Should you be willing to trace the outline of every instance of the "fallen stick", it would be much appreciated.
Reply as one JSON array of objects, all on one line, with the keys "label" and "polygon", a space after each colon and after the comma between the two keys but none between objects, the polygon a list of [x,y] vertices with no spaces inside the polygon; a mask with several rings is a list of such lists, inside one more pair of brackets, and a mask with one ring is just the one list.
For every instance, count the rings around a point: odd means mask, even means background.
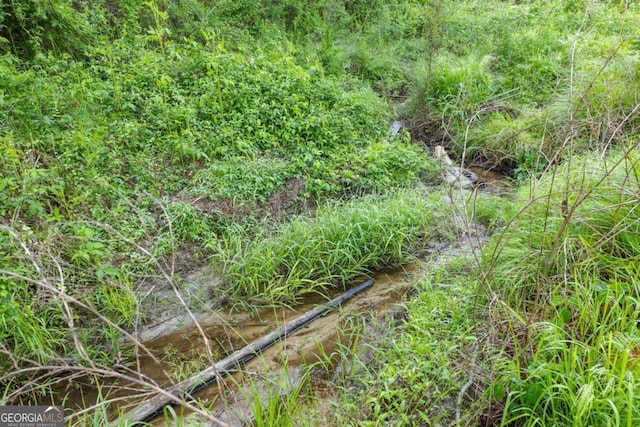
[{"label": "fallen stick", "polygon": [[146,423],[159,414],[165,406],[175,403],[173,399],[187,398],[227,375],[268,348],[282,339],[291,335],[301,328],[325,314],[330,310],[340,305],[345,301],[373,284],[373,280],[369,279],[330,301],[307,312],[303,315],[287,323],[267,335],[236,351],[221,361],[174,386],[166,389],[164,393],[149,400],[128,413],[118,418],[111,426],[121,425],[125,421],[131,426]]}]

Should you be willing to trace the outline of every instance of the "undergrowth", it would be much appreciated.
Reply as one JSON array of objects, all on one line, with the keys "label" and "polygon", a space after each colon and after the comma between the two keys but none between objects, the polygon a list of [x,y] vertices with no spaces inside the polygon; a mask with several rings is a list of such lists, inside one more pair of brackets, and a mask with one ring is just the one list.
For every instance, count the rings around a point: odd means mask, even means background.
[{"label": "undergrowth", "polygon": [[485,378],[487,362],[490,356],[477,333],[481,328],[473,312],[474,289],[461,281],[444,283],[438,282],[439,275],[428,273],[414,285],[419,295],[404,304],[401,315],[389,316],[359,325],[359,332],[349,334],[357,343],[349,341],[319,363],[324,366],[337,360],[339,366],[329,384],[336,396],[328,413],[315,412],[315,417],[324,418],[329,424],[375,426],[381,423],[402,426],[427,425],[473,424],[478,420],[484,404],[478,392],[486,387]]},{"label": "undergrowth", "polygon": [[[101,323],[103,319],[130,330],[145,323],[144,280],[153,275],[170,287],[175,278],[176,260],[188,254],[198,259],[206,256],[205,242],[220,234],[239,216],[268,215],[294,211],[346,194],[364,194],[396,186],[408,187],[435,175],[435,164],[405,138],[387,136],[388,111],[383,100],[360,82],[346,76],[327,76],[319,67],[300,67],[286,43],[266,49],[230,51],[213,32],[206,41],[164,39],[163,34],[135,34],[83,43],[83,55],[72,55],[43,44],[30,54],[16,47],[20,41],[1,34],[17,48],[0,56],[0,154],[0,242],[0,311],[2,315],[3,369],[19,370],[26,365],[81,358],[120,358],[122,332]],[[73,13],[43,5],[43,13]],[[57,301],[65,295],[77,301],[65,307]],[[165,25],[153,2],[150,11],[159,15],[155,26]],[[0,31],[18,31],[4,20]],[[286,194],[293,182],[300,189],[294,194]]]}]

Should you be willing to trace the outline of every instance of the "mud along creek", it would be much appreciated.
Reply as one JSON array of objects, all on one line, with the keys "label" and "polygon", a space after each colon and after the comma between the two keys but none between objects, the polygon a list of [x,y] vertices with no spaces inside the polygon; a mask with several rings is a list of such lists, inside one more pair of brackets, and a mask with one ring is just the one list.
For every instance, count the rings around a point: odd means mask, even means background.
[{"label": "mud along creek", "polygon": [[[190,397],[206,402],[217,418],[230,425],[243,425],[250,421],[251,415],[250,405],[241,389],[245,377],[263,379],[264,387],[277,381],[277,387],[283,391],[290,387],[294,387],[299,379],[299,369],[302,364],[309,365],[332,353],[344,336],[340,332],[345,326],[345,320],[356,315],[361,316],[381,317],[393,310],[400,310],[396,305],[414,282],[419,269],[416,263],[394,272],[380,272],[372,276],[373,284],[345,302],[268,348],[256,357],[243,364],[235,374],[214,382]],[[153,382],[164,388],[170,387],[201,370],[224,358],[233,352],[266,335],[290,321],[327,302],[326,298],[318,297],[304,299],[303,303],[291,308],[280,307],[262,310],[254,314],[246,313],[200,313],[195,316],[200,327],[194,323],[186,324],[175,330],[143,344],[156,359],[142,353],[138,358],[138,368],[147,382]],[[112,420],[120,413],[129,411],[142,404],[152,396],[141,389],[139,385],[122,381],[103,383],[99,388],[87,383],[66,392],[68,397],[64,406],[74,410],[90,407],[96,401],[99,393],[109,396],[115,403],[110,409]],[[165,425],[164,417],[160,414],[151,420],[152,425]],[[186,416],[190,411],[184,408],[174,407],[175,411]],[[338,289],[331,298],[342,294],[344,290]]]}]

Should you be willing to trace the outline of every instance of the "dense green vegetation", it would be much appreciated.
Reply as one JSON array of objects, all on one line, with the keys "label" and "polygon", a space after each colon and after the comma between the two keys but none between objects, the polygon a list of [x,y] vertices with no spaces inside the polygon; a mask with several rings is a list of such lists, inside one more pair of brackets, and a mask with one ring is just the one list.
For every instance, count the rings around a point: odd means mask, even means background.
[{"label": "dense green vegetation", "polygon": [[[454,261],[420,280],[417,299],[407,304],[407,319],[388,341],[376,341],[376,360],[340,379],[335,423],[358,425],[445,425],[450,423],[512,425],[637,425],[640,421],[638,395],[640,218],[638,213],[640,108],[640,7],[636,1],[479,1],[421,0],[287,1],[129,0],[9,0],[0,4],[0,348],[0,403],[39,401],[50,383],[85,368],[86,375],[103,376],[136,351],[124,340],[146,320],[143,279],[154,275],[175,284],[173,264],[177,258],[211,262],[223,280],[215,296],[230,303],[288,304],[305,294],[345,286],[356,277],[424,254],[430,240],[449,240],[477,221],[489,226],[493,239],[475,259]],[[496,165],[513,176],[517,189],[510,195],[445,198],[438,185],[439,167],[428,151],[435,144],[444,145],[456,160]],[[408,131],[392,136],[387,128],[391,120],[402,119]],[[357,360],[363,355],[347,345],[341,357]],[[94,417],[107,417],[103,407]]]},{"label": "dense green vegetation", "polygon": [[448,231],[439,231],[438,226],[451,221],[445,218],[446,207],[445,199],[439,194],[427,194],[413,190],[362,198],[340,205],[329,204],[319,208],[312,220],[306,217],[291,220],[276,230],[256,234],[247,242],[246,236],[231,235],[220,243],[215,254],[223,268],[222,276],[231,283],[231,293],[246,297],[258,295],[275,301],[289,299],[311,292],[318,292],[332,285],[338,284],[345,287],[352,281],[370,272],[387,268],[398,268],[422,250],[424,240],[447,236]]},{"label": "dense green vegetation", "polygon": [[525,328],[528,336],[521,338],[516,351],[517,359],[508,362],[511,378],[503,378],[499,383],[502,390],[511,382],[503,423],[518,420],[526,425],[577,423],[581,425],[633,425],[640,420],[636,356],[640,337],[638,328],[639,288],[638,264],[640,236],[638,226],[637,191],[640,186],[637,148],[633,147],[627,152],[611,151],[606,162],[599,156],[575,158],[558,169],[553,176],[543,176],[531,189],[518,194],[520,213],[509,212],[515,233],[506,232],[502,242],[494,244],[488,257],[493,267],[487,268],[486,284],[493,290],[500,293],[512,309],[524,314],[523,318],[511,320],[513,328]]}]

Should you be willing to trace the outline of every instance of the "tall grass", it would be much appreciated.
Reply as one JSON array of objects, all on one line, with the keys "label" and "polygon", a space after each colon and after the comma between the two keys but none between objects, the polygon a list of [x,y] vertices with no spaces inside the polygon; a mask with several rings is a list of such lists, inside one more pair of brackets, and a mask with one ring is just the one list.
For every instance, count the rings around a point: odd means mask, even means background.
[{"label": "tall grass", "polygon": [[521,188],[507,216],[509,225],[487,250],[485,285],[514,314],[509,321],[503,314],[509,331],[504,333],[514,345],[510,368],[503,369],[500,385],[507,393],[502,421],[503,425],[632,425],[640,423],[639,397],[637,390],[640,373],[636,360],[640,343],[640,333],[637,327],[640,307],[640,214],[638,210],[639,166],[637,144],[626,149],[609,152],[606,157],[599,153],[571,157],[570,161],[531,181],[531,186]]},{"label": "tall grass", "polygon": [[438,193],[429,195],[419,190],[402,190],[391,194],[370,196],[340,204],[331,203],[319,208],[313,218],[301,217],[279,226],[272,230],[266,230],[254,237],[232,234],[220,242],[212,241],[217,246],[215,262],[222,265],[222,274],[232,295],[255,297],[273,302],[280,299],[291,300],[306,293],[322,291],[329,286],[344,286],[353,279],[377,269],[396,267],[406,262],[421,249],[424,239],[435,236],[431,229],[436,220],[444,220],[442,208],[438,206],[441,197]]},{"label": "tall grass", "polygon": [[[598,145],[602,147],[627,142],[626,135],[636,133],[638,128],[638,113],[633,111],[638,102],[638,50],[636,30],[632,20],[637,20],[637,11],[630,9],[622,13],[615,5],[598,2],[522,2],[505,7],[501,2],[467,2],[446,3],[448,15],[443,20],[442,48],[429,58],[424,52],[415,59],[409,89],[411,96],[407,113],[419,129],[426,122],[432,127],[440,127],[451,151],[470,160],[479,157],[529,172],[540,173],[556,155],[567,126],[571,126],[575,137],[572,143],[572,150],[588,151]],[[470,38],[470,26],[486,36]],[[432,128],[426,137],[434,137]]]},{"label": "tall grass", "polygon": [[633,190],[640,184],[638,170],[638,152],[634,147],[625,153],[620,152],[605,159],[596,154],[574,159],[572,164],[566,163],[551,173],[531,182],[531,187],[522,187],[518,193],[516,202],[506,214],[510,221],[510,227],[498,238],[502,242],[491,249],[489,276],[492,284],[509,295],[512,301],[526,303],[536,293],[547,295],[553,288],[553,283],[571,276],[575,268],[583,268],[590,265],[599,265],[601,279],[628,276],[627,268],[639,257],[640,230],[638,224],[637,196]]},{"label": "tall grass", "polygon": [[310,396],[308,371],[305,367],[291,368],[285,358],[280,374],[275,379],[273,375],[259,376],[249,380],[249,384],[240,390],[249,404],[255,427],[314,425],[300,418],[302,405]]},{"label": "tall grass", "polygon": [[[535,352],[526,366],[522,366],[520,375],[509,378],[509,390],[501,425],[511,425],[517,421],[522,425],[619,425],[631,426],[640,423],[640,396],[637,392],[640,378],[636,357],[640,338],[637,328],[638,299],[633,296],[629,302],[610,301],[603,296],[600,290],[584,296],[586,289],[582,283],[575,288],[578,298],[571,298],[572,302],[582,304],[572,315],[588,319],[589,326],[575,329],[569,324],[557,321],[564,316],[570,320],[569,310],[562,312],[550,322],[536,323],[533,338],[537,342]],[[620,320],[625,325],[633,324],[631,328],[619,325]],[[615,304],[612,308],[604,307],[610,303]],[[575,336],[577,332],[585,334],[584,336]],[[595,304],[596,312],[591,311]],[[626,292],[613,291],[622,294]]]}]

